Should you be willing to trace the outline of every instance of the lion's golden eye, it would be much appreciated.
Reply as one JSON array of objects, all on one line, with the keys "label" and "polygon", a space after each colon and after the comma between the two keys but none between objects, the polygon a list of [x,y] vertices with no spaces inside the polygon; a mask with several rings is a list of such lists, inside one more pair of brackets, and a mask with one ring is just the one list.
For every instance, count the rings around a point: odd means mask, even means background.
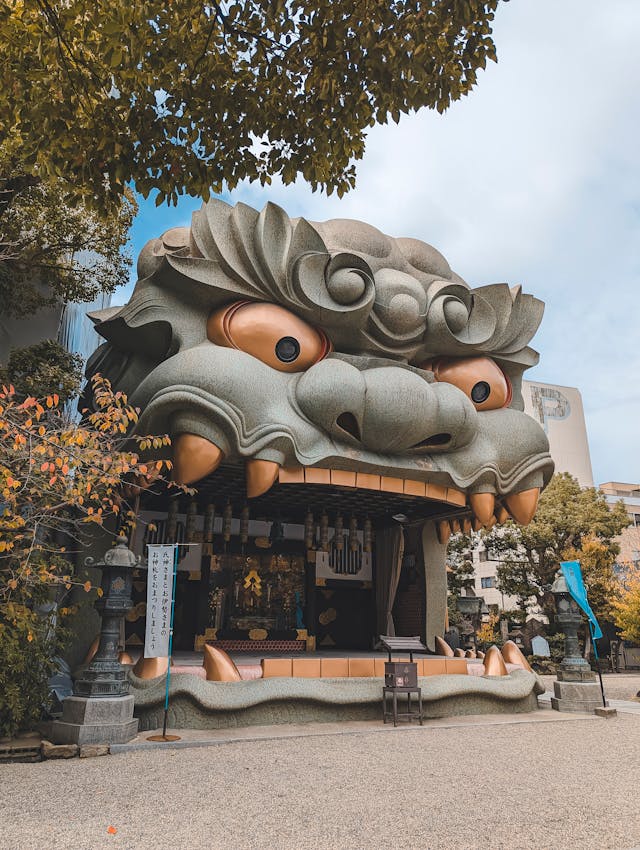
[{"label": "lion's golden eye", "polygon": [[209,318],[207,325],[207,337],[216,344],[241,350],[259,359],[271,367],[283,372],[300,372],[324,358],[330,349],[330,343],[325,335],[283,307],[273,304],[243,301],[215,310]]},{"label": "lion's golden eye", "polygon": [[449,383],[454,385],[464,392],[471,400],[478,411],[499,409],[509,405],[512,397],[512,390],[510,382],[504,373],[494,361],[486,357],[448,358],[442,357],[421,365],[422,369],[433,371],[436,381]]}]

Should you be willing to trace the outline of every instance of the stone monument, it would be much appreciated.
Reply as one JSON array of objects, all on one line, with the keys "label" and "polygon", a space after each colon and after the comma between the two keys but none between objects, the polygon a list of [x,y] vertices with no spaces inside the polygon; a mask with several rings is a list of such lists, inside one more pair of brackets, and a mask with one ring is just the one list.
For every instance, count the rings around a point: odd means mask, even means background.
[{"label": "stone monument", "polygon": [[557,673],[557,679],[554,683],[554,695],[551,700],[553,710],[567,712],[591,712],[603,707],[603,700],[599,684],[588,662],[580,655],[577,631],[582,621],[581,611],[570,593],[564,575],[559,570],[551,590],[555,597],[557,614],[556,618],[565,635],[565,656],[559,666]]}]

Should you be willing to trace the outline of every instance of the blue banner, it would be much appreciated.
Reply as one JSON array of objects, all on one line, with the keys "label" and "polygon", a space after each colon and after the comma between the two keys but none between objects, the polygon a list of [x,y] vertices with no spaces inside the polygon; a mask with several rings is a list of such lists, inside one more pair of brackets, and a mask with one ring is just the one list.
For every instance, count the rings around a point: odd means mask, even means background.
[{"label": "blue banner", "polygon": [[569,592],[572,597],[581,609],[587,616],[590,624],[592,636],[594,640],[600,639],[603,635],[602,631],[596,618],[589,604],[579,562],[578,561],[560,562],[560,567],[563,575],[566,581]]}]

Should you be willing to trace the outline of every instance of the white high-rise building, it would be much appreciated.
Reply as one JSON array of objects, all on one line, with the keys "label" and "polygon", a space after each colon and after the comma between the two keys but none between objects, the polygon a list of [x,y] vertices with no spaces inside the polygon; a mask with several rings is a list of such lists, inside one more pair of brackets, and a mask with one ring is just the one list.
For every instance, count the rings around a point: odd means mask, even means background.
[{"label": "white high-rise building", "polygon": [[[576,478],[582,487],[592,487],[594,483],[582,399],[579,390],[575,388],[523,380],[523,393],[525,412],[541,424],[548,436],[551,455],[555,463],[555,472],[567,472]],[[492,553],[480,545],[472,552],[475,574],[475,593],[483,597],[487,605],[497,605],[502,611],[516,608],[516,599],[505,595],[498,590],[496,573],[499,562],[491,557]]]}]

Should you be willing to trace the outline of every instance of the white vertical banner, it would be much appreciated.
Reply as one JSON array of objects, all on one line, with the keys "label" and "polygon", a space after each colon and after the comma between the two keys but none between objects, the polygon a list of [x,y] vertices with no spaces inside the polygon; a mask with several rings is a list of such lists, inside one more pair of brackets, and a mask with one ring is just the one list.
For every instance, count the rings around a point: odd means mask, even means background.
[{"label": "white vertical banner", "polygon": [[173,584],[174,544],[148,545],[148,565],[146,623],[144,657],[148,658],[159,657],[165,657],[169,655],[169,646],[171,611]]}]

